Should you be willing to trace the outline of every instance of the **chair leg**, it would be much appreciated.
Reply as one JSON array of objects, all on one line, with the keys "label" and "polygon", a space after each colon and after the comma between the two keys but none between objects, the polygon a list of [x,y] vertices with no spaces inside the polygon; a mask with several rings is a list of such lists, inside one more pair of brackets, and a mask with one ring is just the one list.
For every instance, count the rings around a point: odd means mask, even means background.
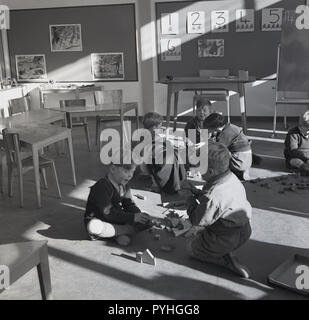
[{"label": "chair leg", "polygon": [[136,123],[136,129],[139,129],[139,117],[138,108],[137,105],[135,109]]},{"label": "chair leg", "polygon": [[3,193],[4,192],[3,185],[3,162],[2,151],[0,147],[0,180],[1,178],[0,185],[0,193]]},{"label": "chair leg", "polygon": [[96,123],[95,138],[95,145],[96,145],[98,144],[99,136],[100,123],[100,119],[97,115],[96,119]]},{"label": "chair leg", "polygon": [[18,170],[18,178],[19,188],[20,204],[21,209],[24,205],[24,201],[23,198],[24,200],[23,184],[23,174],[22,170]]},{"label": "chair leg", "polygon": [[273,128],[273,132],[272,137],[274,138],[276,135],[276,129],[277,113],[277,105],[275,102],[274,111]]},{"label": "chair leg", "polygon": [[47,181],[45,168],[40,168],[40,172],[42,177],[43,185],[44,188],[47,189],[48,189],[48,185]]},{"label": "chair leg", "polygon": [[51,300],[52,298],[52,292],[51,281],[49,265],[48,256],[47,246],[46,245],[41,249],[40,254],[40,262],[37,266],[37,269],[40,286],[41,294],[43,300]]},{"label": "chair leg", "polygon": [[88,149],[89,153],[91,151],[90,142],[90,137],[88,128],[88,124],[86,123],[84,123],[84,127],[86,138]]},{"label": "chair leg", "polygon": [[285,114],[284,119],[284,128],[287,129],[288,128],[287,121],[287,117]]},{"label": "chair leg", "polygon": [[13,196],[13,169],[9,164],[8,166],[8,196],[11,197]]},{"label": "chair leg", "polygon": [[230,109],[229,98],[229,94],[226,95],[226,99],[227,113],[227,117],[229,124],[230,122]]},{"label": "chair leg", "polygon": [[52,169],[54,176],[55,180],[58,193],[58,197],[61,198],[61,193],[59,183],[56,169],[55,164],[56,163],[52,162]]}]

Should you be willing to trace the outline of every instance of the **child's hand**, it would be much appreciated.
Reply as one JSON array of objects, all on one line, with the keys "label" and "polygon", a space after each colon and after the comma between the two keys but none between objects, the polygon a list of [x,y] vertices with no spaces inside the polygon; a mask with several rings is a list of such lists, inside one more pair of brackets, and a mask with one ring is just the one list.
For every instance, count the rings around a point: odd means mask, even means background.
[{"label": "child's hand", "polygon": [[150,218],[150,217],[147,213],[143,212],[137,212],[139,213],[135,213],[134,218],[134,222],[137,223],[147,224]]},{"label": "child's hand", "polygon": [[196,236],[197,234],[201,229],[201,227],[197,226],[193,226],[186,232],[185,237],[186,238],[190,238]]}]

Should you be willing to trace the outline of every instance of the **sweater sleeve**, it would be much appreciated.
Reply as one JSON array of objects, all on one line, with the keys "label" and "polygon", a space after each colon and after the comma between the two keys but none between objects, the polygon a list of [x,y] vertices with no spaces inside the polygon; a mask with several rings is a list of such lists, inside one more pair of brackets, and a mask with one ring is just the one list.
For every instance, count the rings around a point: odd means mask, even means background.
[{"label": "sweater sleeve", "polygon": [[123,208],[125,212],[136,213],[140,212],[142,211],[138,208],[133,200],[132,193],[131,194],[131,189],[128,188],[122,200],[122,202]]},{"label": "sweater sleeve", "polygon": [[287,136],[285,143],[286,147],[286,152],[289,158],[296,158],[300,159],[304,161],[308,160],[304,152],[300,151],[299,148],[299,135],[295,133],[289,133]]}]

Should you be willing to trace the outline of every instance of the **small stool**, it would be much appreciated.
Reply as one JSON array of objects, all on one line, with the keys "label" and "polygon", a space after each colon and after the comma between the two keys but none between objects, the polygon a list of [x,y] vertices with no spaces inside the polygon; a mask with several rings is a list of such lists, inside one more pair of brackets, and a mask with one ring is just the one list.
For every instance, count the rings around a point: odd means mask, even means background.
[{"label": "small stool", "polygon": [[[8,266],[9,274],[9,285],[11,285],[22,276],[35,267],[37,267],[42,299],[44,300],[48,300],[52,299],[52,293],[50,273],[48,258],[47,241],[30,241],[28,242],[23,242],[0,245],[0,265]],[[0,293],[6,289],[0,287],[0,288]]]}]

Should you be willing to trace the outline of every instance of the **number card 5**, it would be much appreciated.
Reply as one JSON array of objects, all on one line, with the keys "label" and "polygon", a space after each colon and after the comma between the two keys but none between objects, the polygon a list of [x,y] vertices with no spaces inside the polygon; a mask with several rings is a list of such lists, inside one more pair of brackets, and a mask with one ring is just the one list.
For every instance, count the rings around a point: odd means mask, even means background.
[{"label": "number card 5", "polygon": [[283,8],[267,8],[262,10],[262,31],[279,31],[281,30],[282,22]]},{"label": "number card 5", "polygon": [[173,38],[169,39],[165,38],[161,38],[161,60],[164,61],[180,61],[181,59],[181,39],[179,38]]},{"label": "number card 5", "polygon": [[205,12],[203,11],[194,11],[192,12],[188,12],[187,15],[187,33],[190,34],[201,34],[205,33]]},{"label": "number card 5", "polygon": [[211,14],[211,31],[214,32],[228,32],[229,30],[229,11],[225,10],[221,10],[219,11],[212,11]]}]

